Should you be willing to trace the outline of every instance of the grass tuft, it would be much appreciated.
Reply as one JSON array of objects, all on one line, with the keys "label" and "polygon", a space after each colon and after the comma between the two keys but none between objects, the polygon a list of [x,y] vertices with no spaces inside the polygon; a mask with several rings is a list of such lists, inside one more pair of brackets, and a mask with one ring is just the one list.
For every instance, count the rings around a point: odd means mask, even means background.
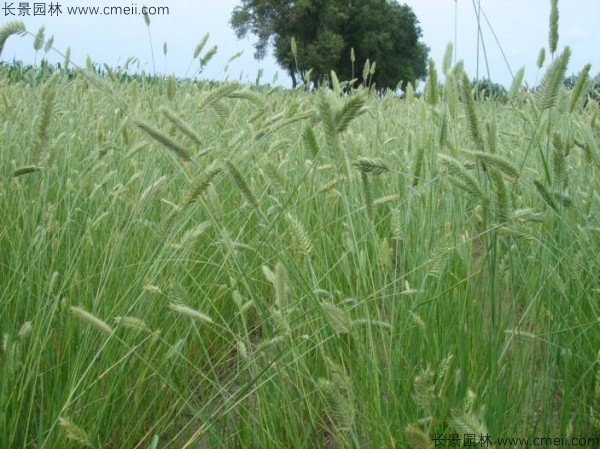
[{"label": "grass tuft", "polygon": [[1,56],[6,40],[12,35],[22,35],[26,33],[26,28],[23,22],[17,21],[9,21],[0,27],[0,54]]}]

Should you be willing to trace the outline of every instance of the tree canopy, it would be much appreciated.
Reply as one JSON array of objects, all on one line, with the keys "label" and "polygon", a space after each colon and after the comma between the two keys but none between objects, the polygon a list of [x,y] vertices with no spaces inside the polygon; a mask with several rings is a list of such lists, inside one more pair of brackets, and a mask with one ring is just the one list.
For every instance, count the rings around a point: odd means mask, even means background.
[{"label": "tree canopy", "polygon": [[[400,81],[409,82],[424,77],[426,73],[426,63],[429,49],[418,39],[423,35],[416,16],[409,6],[388,0],[244,0],[233,11],[230,22],[238,38],[252,34],[257,37],[255,58],[262,59],[271,45],[278,64],[290,75],[294,88],[302,70],[312,69],[311,80],[317,82],[334,69],[339,79],[364,81],[362,69],[367,61],[376,62],[376,69],[371,79],[378,87],[395,89]],[[292,52],[291,41],[294,37],[296,44],[296,58]]]}]

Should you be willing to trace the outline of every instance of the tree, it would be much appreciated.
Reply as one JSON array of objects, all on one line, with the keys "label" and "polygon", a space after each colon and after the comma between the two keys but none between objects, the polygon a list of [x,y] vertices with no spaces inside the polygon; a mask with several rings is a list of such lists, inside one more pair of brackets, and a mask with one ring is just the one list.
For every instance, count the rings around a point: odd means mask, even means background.
[{"label": "tree", "polygon": [[473,80],[471,84],[472,89],[476,89],[478,98],[483,99],[493,100],[503,102],[507,102],[507,90],[501,84],[493,82],[492,80],[483,78],[485,79]]},{"label": "tree", "polygon": [[[252,34],[257,37],[255,57],[262,60],[271,45],[278,64],[291,76],[293,87],[297,86],[300,69],[312,69],[312,81],[319,82],[333,69],[341,80],[357,79],[363,82],[362,68],[368,60],[376,63],[376,70],[372,78],[379,88],[395,89],[400,81],[412,82],[426,75],[426,63],[429,49],[419,40],[422,35],[416,16],[410,7],[389,0],[242,0],[242,4],[234,8],[230,22],[238,38]],[[292,53],[290,42],[293,37],[297,44],[297,59]],[[354,61],[349,57],[353,48]]]}]

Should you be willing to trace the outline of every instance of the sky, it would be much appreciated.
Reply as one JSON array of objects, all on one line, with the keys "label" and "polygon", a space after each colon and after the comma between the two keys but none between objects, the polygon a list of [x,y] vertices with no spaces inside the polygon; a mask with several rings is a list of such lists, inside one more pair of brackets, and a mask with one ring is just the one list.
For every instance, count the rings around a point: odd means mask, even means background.
[{"label": "sky", "polygon": [[[259,68],[263,70],[262,82],[291,87],[289,76],[278,67],[271,55],[259,62],[254,59],[253,36],[238,41],[229,24],[231,13],[240,0],[184,0],[106,1],[50,0],[45,3],[46,15],[33,16],[33,7],[29,17],[19,17],[18,5],[23,1],[0,1],[0,26],[10,20],[21,20],[33,35],[43,25],[46,37],[54,36],[53,47],[63,54],[70,46],[72,62],[83,65],[88,54],[94,62],[114,67],[122,66],[129,57],[137,57],[142,70],[151,73],[193,76],[198,66],[192,57],[195,48],[206,32],[210,35],[204,51],[214,45],[218,47],[217,53],[199,76],[205,79],[255,82]],[[422,40],[430,49],[430,55],[439,67],[448,42],[455,44],[455,58],[463,61],[470,78],[490,76],[493,81],[509,86],[514,72],[525,66],[525,81],[532,87],[544,74],[537,69],[536,62],[540,49],[548,46],[550,0],[406,0],[400,2],[412,6],[423,32]],[[579,72],[587,62],[592,64],[591,75],[600,74],[600,0],[560,0],[559,51],[568,45],[573,51],[567,74]],[[33,49],[33,36],[27,35],[9,37],[0,58],[4,61],[20,60],[29,64],[46,57],[51,63],[60,62],[64,59],[52,50],[46,55]],[[113,6],[128,7],[138,11],[138,15],[69,14],[67,9],[78,6],[99,7]],[[150,15],[150,36],[140,11],[143,6],[168,7],[168,14]],[[477,8],[479,4],[481,8],[481,35],[478,58],[478,43]],[[60,5],[61,13],[50,15],[48,9],[51,3]],[[243,55],[228,64],[228,58],[241,51]],[[163,46],[166,41],[167,55],[163,55]],[[551,58],[547,52],[546,67]],[[10,5],[16,16],[10,15]]]}]

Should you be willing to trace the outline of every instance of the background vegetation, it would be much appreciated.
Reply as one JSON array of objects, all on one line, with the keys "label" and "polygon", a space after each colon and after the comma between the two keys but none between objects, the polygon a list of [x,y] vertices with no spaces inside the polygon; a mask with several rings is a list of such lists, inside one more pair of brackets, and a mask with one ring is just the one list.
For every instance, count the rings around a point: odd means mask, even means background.
[{"label": "background vegetation", "polygon": [[[396,89],[400,81],[413,83],[426,75],[428,48],[420,40],[422,33],[416,16],[409,6],[388,0],[373,0],[366,2],[359,2],[339,0],[328,1],[310,0],[291,2],[279,0],[244,0],[232,12],[231,24],[239,38],[252,34],[257,37],[255,57],[261,58],[266,55],[271,44],[277,62],[290,75],[294,89],[305,77],[318,86],[333,70],[338,78],[348,81],[375,83],[381,89]],[[361,69],[369,62],[377,64],[377,71],[363,73]],[[292,38],[295,43],[290,47]]]}]

